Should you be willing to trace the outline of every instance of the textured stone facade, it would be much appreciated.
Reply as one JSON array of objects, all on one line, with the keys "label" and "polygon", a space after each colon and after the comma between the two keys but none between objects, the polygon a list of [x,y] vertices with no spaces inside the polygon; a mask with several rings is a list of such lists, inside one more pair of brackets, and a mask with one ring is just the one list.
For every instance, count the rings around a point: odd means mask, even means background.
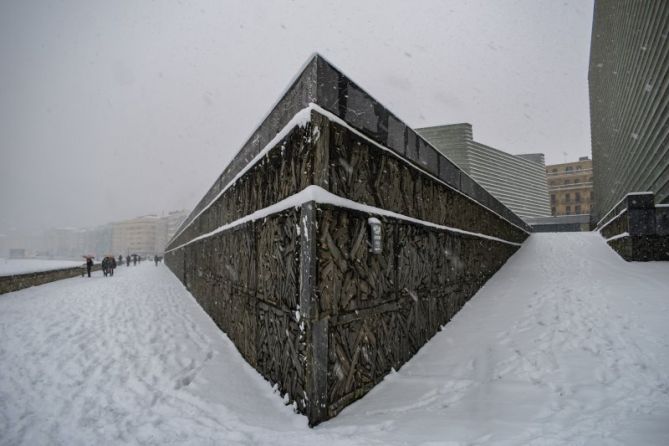
[{"label": "textured stone facade", "polygon": [[318,206],[318,241],[317,295],[319,307],[317,321],[328,321],[324,329],[327,336],[327,369],[322,378],[327,381],[327,412],[321,415],[326,419],[337,414],[341,409],[366,393],[392,369],[397,369],[414,355],[478,290],[518,247],[512,245],[437,229],[390,218],[381,218],[385,234],[382,255],[371,254],[367,246],[369,214],[330,206]]},{"label": "textured stone facade", "polygon": [[608,212],[604,218],[599,222],[598,229],[602,236],[607,239],[607,243],[627,261],[640,261],[669,260],[669,206],[663,205],[654,205],[654,193],[643,193],[629,194]]},{"label": "textured stone facade", "polygon": [[[519,246],[529,233],[526,225],[396,118],[318,55],[311,61],[256,133],[265,144],[246,144],[238,156],[249,160],[244,164],[234,160],[169,244],[165,261],[222,330],[228,334],[246,360],[293,402],[297,410],[307,415],[311,426],[332,417],[379,382],[393,368],[397,369],[446,323]],[[370,252],[370,217],[381,222],[381,254]],[[300,109],[295,104],[296,99],[307,101]],[[277,122],[292,123],[285,129]]]}]

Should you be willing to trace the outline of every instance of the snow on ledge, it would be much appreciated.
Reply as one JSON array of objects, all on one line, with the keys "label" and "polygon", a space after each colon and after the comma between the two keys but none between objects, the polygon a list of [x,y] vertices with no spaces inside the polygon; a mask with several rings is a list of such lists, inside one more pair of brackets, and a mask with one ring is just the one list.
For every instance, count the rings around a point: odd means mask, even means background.
[{"label": "snow on ledge", "polygon": [[628,193],[621,198],[616,204],[612,206],[608,212],[598,221],[597,226],[602,223],[612,211],[624,201],[628,196],[645,195],[651,195],[655,192],[649,191],[645,191],[643,192],[632,192]]},{"label": "snow on ledge", "polygon": [[340,207],[377,215],[389,217],[433,228],[495,241],[515,246],[521,246],[521,243],[513,242],[492,236],[425,221],[376,207],[359,203],[349,199],[338,196],[318,186],[310,185],[301,191],[274,204],[208,232],[165,252],[171,252],[184,247],[190,244],[251,221],[255,221],[291,208],[296,208],[308,202],[312,201],[323,204],[330,204]]},{"label": "snow on ledge", "polygon": [[615,216],[607,221],[607,223],[605,224],[596,231],[599,232],[601,235],[601,231],[611,223],[616,220],[621,216],[627,212],[627,208],[625,208]]},{"label": "snow on ledge", "polygon": [[438,182],[473,202],[517,228],[529,235],[528,231],[512,222],[503,216],[468,195],[448,184],[441,179],[411,162],[391,149],[373,140],[361,132],[351,126],[345,121],[336,115],[311,102],[308,106],[298,111],[295,115],[263,148],[247,165],[236,174],[203,209],[172,237],[172,240],[176,239],[182,233],[203,213],[213,205],[222,195],[226,191],[235,184],[235,182],[255,165],[297,126],[304,127],[311,121],[311,111],[313,110],[326,117],[331,121],[343,126],[360,137],[372,144],[385,151]]},{"label": "snow on ledge", "polygon": [[[439,178],[415,164],[393,150],[373,140],[360,131],[354,128],[338,116],[322,108],[316,104],[310,104],[314,110],[326,117],[331,121],[343,126],[360,137],[384,151],[388,152],[411,167],[418,170],[426,175],[469,200],[473,202],[517,228],[529,235],[528,231],[512,222],[505,217],[476,200],[472,197],[455,188]],[[471,178],[465,171],[458,168],[461,173]],[[438,156],[445,156],[437,151]],[[479,183],[472,179],[477,184]]]},{"label": "snow on ledge", "polygon": [[272,138],[254,158],[231,179],[207,205],[181,229],[171,239],[175,239],[182,233],[203,213],[208,209],[240,178],[254,166],[273,148],[296,127],[305,127],[311,120],[312,103],[311,105],[297,112],[289,122]]},{"label": "snow on ledge", "polygon": [[623,233],[616,235],[607,239],[606,240],[607,243],[611,241],[630,236],[628,232],[623,232]]}]

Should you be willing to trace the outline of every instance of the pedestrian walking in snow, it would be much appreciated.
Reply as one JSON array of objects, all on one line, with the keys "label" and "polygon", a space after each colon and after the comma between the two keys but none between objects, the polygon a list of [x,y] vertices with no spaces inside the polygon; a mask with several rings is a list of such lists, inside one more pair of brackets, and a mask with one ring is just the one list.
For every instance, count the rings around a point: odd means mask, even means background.
[{"label": "pedestrian walking in snow", "polygon": [[115,267],[117,266],[116,259],[112,256],[109,257],[110,263],[109,267],[110,271],[110,275],[113,276]]},{"label": "pedestrian walking in snow", "polygon": [[130,264],[130,255],[127,255],[126,260],[126,264],[129,268]]},{"label": "pedestrian walking in snow", "polygon": [[109,259],[108,257],[104,257],[102,260],[101,265],[104,277],[107,277],[108,273],[109,263]]},{"label": "pedestrian walking in snow", "polygon": [[154,257],[155,266],[158,266],[159,258],[156,254]]},{"label": "pedestrian walking in snow", "polygon": [[91,270],[93,265],[93,261],[91,257],[87,257],[86,260],[86,264],[87,274],[90,279],[91,276]]}]

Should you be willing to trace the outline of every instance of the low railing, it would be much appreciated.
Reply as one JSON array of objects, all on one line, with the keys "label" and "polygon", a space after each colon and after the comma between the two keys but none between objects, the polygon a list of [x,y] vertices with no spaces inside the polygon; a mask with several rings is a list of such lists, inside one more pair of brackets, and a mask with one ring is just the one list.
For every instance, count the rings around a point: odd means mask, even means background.
[{"label": "low railing", "polygon": [[[8,293],[30,287],[65,279],[79,276],[83,277],[86,273],[86,266],[80,266],[43,271],[9,275],[5,276],[0,276],[0,294]],[[101,268],[100,263],[93,265],[92,271],[99,271]]]}]

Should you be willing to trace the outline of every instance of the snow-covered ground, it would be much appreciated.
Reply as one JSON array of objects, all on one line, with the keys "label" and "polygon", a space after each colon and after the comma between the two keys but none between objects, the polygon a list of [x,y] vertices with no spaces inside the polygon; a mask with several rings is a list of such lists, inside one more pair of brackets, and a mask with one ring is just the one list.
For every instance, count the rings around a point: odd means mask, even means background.
[{"label": "snow-covered ground", "polygon": [[304,416],[294,414],[239,354],[166,267],[147,263],[117,269],[114,277],[73,278],[0,296],[0,445],[210,444],[359,445],[481,445],[669,445],[669,263],[626,263],[609,249],[598,234],[581,234],[535,234],[442,331],[407,364],[334,419],[309,430]]},{"label": "snow-covered ground", "polygon": [[85,259],[80,261],[62,260],[28,259],[10,259],[0,258],[0,276],[5,276],[9,275],[45,271],[84,265]]}]

